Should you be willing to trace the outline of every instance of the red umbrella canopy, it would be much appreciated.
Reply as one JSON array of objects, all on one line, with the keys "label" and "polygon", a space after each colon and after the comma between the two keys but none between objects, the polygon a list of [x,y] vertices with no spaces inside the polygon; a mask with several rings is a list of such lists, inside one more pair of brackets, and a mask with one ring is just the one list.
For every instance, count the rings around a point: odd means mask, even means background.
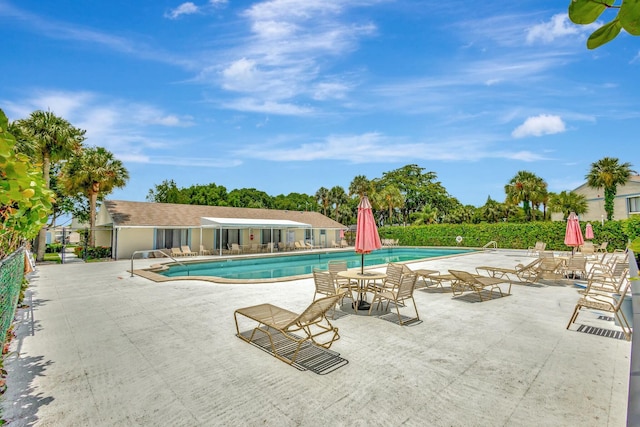
[{"label": "red umbrella canopy", "polygon": [[576,247],[581,246],[584,242],[581,230],[579,224],[579,220],[577,216],[574,212],[571,212],[567,220],[566,230],[565,235],[564,243],[568,246]]},{"label": "red umbrella canopy", "polygon": [[594,238],[594,235],[592,225],[589,223],[587,223],[585,230],[585,239],[589,239],[589,240]]},{"label": "red umbrella canopy", "polygon": [[373,214],[371,205],[367,196],[365,194],[362,198],[358,207],[355,247],[355,251],[362,254],[369,253],[382,247],[377,228]]}]

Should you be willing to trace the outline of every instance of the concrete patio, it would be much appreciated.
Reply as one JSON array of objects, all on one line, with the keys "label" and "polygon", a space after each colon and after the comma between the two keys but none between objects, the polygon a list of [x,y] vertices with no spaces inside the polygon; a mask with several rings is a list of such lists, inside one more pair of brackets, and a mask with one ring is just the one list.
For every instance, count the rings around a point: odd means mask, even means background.
[{"label": "concrete patio", "polygon": [[[191,280],[157,283],[128,273],[129,261],[38,266],[25,303],[31,307],[19,310],[17,334],[11,349],[17,353],[4,363],[9,372],[8,387],[2,402],[2,413],[9,426],[246,426],[398,426],[626,426],[631,342],[576,331],[580,323],[618,331],[613,321],[599,320],[597,313],[582,313],[570,331],[565,328],[579,295],[572,281],[546,281],[533,285],[514,284],[511,295],[481,302],[467,294],[453,299],[450,292],[421,287],[414,293],[422,323],[404,327],[348,308],[334,322],[342,337],[331,347],[350,363],[324,376],[294,368],[235,337],[234,309],[268,302],[300,313],[311,302],[314,287],[312,279],[264,284],[217,284]],[[413,268],[474,270],[479,265],[510,267],[532,260],[523,252],[498,250],[408,264]],[[136,269],[158,260],[136,260]]]}]

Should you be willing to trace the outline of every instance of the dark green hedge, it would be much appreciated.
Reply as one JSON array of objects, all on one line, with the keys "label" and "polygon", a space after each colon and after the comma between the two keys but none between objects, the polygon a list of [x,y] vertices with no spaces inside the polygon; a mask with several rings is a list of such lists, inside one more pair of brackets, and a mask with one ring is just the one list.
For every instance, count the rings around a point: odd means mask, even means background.
[{"label": "dark green hedge", "polygon": [[[111,257],[111,247],[106,247],[101,246],[99,247],[86,247],[86,259],[90,260],[93,259],[102,259]],[[74,252],[78,258],[85,258],[85,246],[78,246],[74,248]]]},{"label": "dark green hedge", "polygon": [[[379,229],[380,238],[399,239],[399,244],[409,246],[446,246],[481,247],[491,241],[496,241],[499,248],[523,249],[534,246],[537,241],[546,241],[548,250],[566,250],[570,249],[564,243],[566,223],[561,221],[554,222],[460,224],[436,224],[420,226],[386,226]],[[640,235],[640,216],[629,220],[617,221],[606,221],[603,226],[600,222],[592,222],[594,234],[593,243],[598,244],[607,240],[609,251],[626,248],[628,241]],[[580,222],[583,233],[587,222]],[[462,237],[461,244],[456,241],[457,235]]]}]

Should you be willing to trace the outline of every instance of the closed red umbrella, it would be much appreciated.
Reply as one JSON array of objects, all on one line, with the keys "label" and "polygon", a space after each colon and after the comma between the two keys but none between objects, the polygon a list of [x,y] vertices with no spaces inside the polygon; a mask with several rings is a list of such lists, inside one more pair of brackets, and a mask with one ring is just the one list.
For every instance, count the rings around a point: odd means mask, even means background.
[{"label": "closed red umbrella", "polygon": [[594,238],[594,235],[592,225],[589,223],[587,223],[585,230],[585,239],[586,239],[590,240]]},{"label": "closed red umbrella", "polygon": [[584,242],[584,241],[581,229],[580,229],[578,216],[573,212],[571,212],[567,220],[566,230],[565,235],[564,243],[568,246],[572,246],[572,254],[576,247],[581,246]]},{"label": "closed red umbrella", "polygon": [[364,261],[364,255],[382,247],[372,210],[368,197],[365,194],[361,199],[358,209],[356,230],[355,249],[356,253],[362,254],[361,265],[361,273],[363,273]]}]

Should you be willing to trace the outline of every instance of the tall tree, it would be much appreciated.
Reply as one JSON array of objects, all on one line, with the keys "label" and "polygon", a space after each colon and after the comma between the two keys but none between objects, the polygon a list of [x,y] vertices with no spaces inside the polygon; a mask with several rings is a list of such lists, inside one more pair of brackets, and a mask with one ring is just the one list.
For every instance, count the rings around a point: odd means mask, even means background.
[{"label": "tall tree", "polygon": [[446,199],[447,195],[440,183],[434,181],[437,176],[434,172],[424,172],[425,169],[415,164],[410,164],[392,171],[383,173],[383,177],[374,181],[375,191],[379,191],[386,186],[392,184],[398,188],[404,197],[404,204],[402,209],[403,215],[403,219],[406,223],[412,213],[420,210],[424,205],[428,203],[439,210],[441,208],[440,203],[442,195]]},{"label": "tall tree", "polygon": [[339,186],[333,186],[329,191],[329,199],[331,204],[334,208],[334,219],[338,222],[340,219],[340,211],[341,205],[345,204],[348,200],[347,195],[343,187]]},{"label": "tall tree", "polygon": [[544,206],[543,213],[543,220],[544,218],[544,212],[546,209],[546,202],[548,198],[547,183],[540,177],[537,176],[533,179],[530,194],[530,198],[532,206],[532,219],[535,220],[536,218],[536,213],[539,212],[539,206],[542,205]]},{"label": "tall tree", "polygon": [[329,189],[328,189],[324,187],[320,187],[315,194],[315,197],[319,205],[321,205],[323,210],[323,213],[326,217],[328,209],[331,204],[330,198]]},{"label": "tall tree", "polygon": [[617,193],[617,186],[625,184],[629,179],[632,173],[638,173],[631,169],[631,164],[627,162],[620,164],[618,158],[604,157],[604,158],[591,164],[591,168],[589,172],[585,177],[587,181],[588,186],[595,189],[604,188],[604,195],[605,203],[604,207],[608,220],[612,220],[614,211],[614,200]]},{"label": "tall tree", "polygon": [[411,218],[413,221],[413,225],[419,225],[432,224],[437,222],[438,214],[438,210],[430,205],[426,203],[420,211],[411,214]]},{"label": "tall tree", "polygon": [[563,219],[566,220],[572,211],[579,215],[587,212],[588,208],[588,204],[585,196],[571,191],[563,191],[559,193],[551,193],[549,197],[549,210],[552,212],[559,212],[563,213]]},{"label": "tall tree", "polygon": [[388,223],[389,225],[393,224],[394,211],[398,208],[402,208],[404,204],[404,197],[398,188],[393,185],[388,185],[373,195],[373,202],[376,207],[382,210],[386,210]]},{"label": "tall tree", "polygon": [[[35,163],[42,164],[42,175],[44,180],[45,188],[51,188],[51,171],[52,165],[60,161],[68,159],[82,148],[82,143],[85,139],[85,131],[72,126],[67,120],[57,116],[50,111],[39,111],[33,111],[27,119],[18,120],[12,124],[12,130],[18,142],[17,150],[31,156]],[[43,227],[38,236],[36,260],[43,261],[46,243],[46,231]]]},{"label": "tall tree", "polygon": [[492,223],[499,222],[503,217],[502,212],[502,208],[501,203],[492,199],[489,195],[486,202],[480,209],[482,218],[482,219],[488,222]]},{"label": "tall tree", "polygon": [[160,184],[156,184],[153,189],[150,189],[145,199],[150,202],[161,203],[167,203],[188,204],[189,202],[188,197],[184,194],[183,190],[178,188],[174,180],[165,180]]},{"label": "tall tree", "polygon": [[116,159],[111,152],[102,147],[90,147],[85,149],[79,154],[72,157],[62,168],[60,179],[69,194],[84,194],[89,200],[89,244],[95,247],[95,226],[97,206],[97,202],[102,199],[116,188],[123,188],[130,176],[120,160]]},{"label": "tall tree", "polygon": [[356,175],[352,181],[349,187],[349,196],[353,197],[357,195],[359,200],[366,194],[371,191],[371,184],[369,180],[363,175]]},{"label": "tall tree", "polygon": [[505,192],[507,197],[507,201],[516,204],[523,203],[523,207],[527,221],[532,221],[531,204],[532,200],[537,200],[541,179],[532,172],[521,170],[516,173],[516,174],[505,187]]}]

